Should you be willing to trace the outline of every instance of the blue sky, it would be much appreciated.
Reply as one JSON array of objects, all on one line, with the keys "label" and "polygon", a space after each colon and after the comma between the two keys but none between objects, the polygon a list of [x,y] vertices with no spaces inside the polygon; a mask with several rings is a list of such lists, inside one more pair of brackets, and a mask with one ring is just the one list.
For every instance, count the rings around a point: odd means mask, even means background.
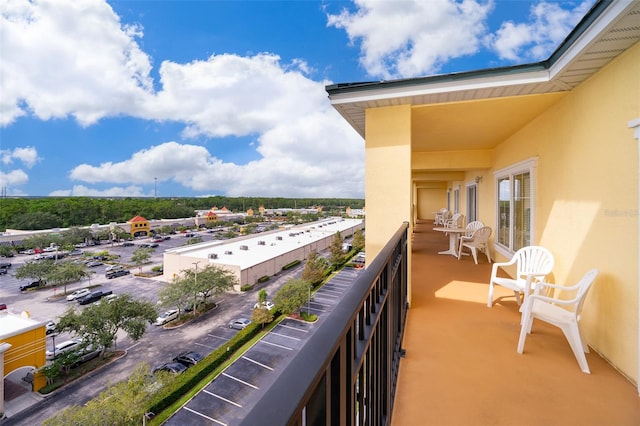
[{"label": "blue sky", "polygon": [[326,84],[417,77],[534,62],[546,59],[592,6],[595,0],[557,1],[499,0],[277,1],[59,0],[0,0],[0,188],[7,196],[132,196],[185,197],[215,195],[285,197],[364,197],[364,142],[330,106],[325,89]]}]

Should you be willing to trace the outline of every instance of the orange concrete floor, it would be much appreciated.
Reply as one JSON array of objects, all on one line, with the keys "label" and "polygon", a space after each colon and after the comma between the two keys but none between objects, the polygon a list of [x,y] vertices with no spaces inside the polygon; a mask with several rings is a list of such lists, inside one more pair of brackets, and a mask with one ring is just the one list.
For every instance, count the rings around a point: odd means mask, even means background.
[{"label": "orange concrete floor", "polygon": [[524,355],[516,354],[516,347],[520,329],[520,315],[513,293],[498,287],[494,296],[500,298],[491,309],[486,306],[491,266],[482,253],[476,266],[469,255],[458,261],[454,256],[436,254],[448,248],[448,237],[432,230],[433,222],[427,221],[416,225],[412,239],[412,297],[404,340],[406,356],[401,362],[392,422],[393,426],[432,425],[640,425],[640,399],[636,386],[593,351],[587,355],[591,375],[581,372],[566,340],[559,329],[534,320],[533,332],[526,340]]}]

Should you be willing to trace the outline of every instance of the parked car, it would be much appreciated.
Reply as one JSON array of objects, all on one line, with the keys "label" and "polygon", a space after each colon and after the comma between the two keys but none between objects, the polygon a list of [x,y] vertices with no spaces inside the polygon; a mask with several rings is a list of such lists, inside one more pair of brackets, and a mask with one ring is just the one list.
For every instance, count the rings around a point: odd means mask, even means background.
[{"label": "parked car", "polygon": [[0,269],[6,269],[11,268],[12,264],[13,263],[7,262],[0,262]]},{"label": "parked car", "polygon": [[271,301],[266,301],[264,302],[258,302],[254,305],[254,309],[261,308],[265,308],[270,311],[271,310],[276,307],[275,306]]},{"label": "parked car", "polygon": [[46,285],[46,282],[42,280],[37,280],[19,287],[20,292],[21,291],[25,291],[36,288]]},{"label": "parked car", "polygon": [[97,260],[90,260],[92,261],[88,261],[86,264],[87,267],[96,267],[102,265],[103,263]]},{"label": "parked car", "polygon": [[0,268],[0,275],[3,275],[8,274],[8,269],[6,268]]},{"label": "parked car", "polygon": [[188,367],[196,364],[205,358],[200,353],[193,351],[186,351],[179,354],[175,357],[173,359],[174,362],[178,362]]},{"label": "parked car", "polygon": [[134,243],[129,241],[126,241],[122,243],[123,248],[124,247],[128,247],[136,245]]},{"label": "parked car", "polygon": [[103,297],[112,294],[112,291],[107,291],[95,290],[97,291],[93,291],[88,294],[77,299],[78,303],[81,305],[86,305],[95,302],[99,300]]},{"label": "parked car", "polygon": [[156,320],[155,325],[160,326],[165,324],[171,321],[176,319],[178,316],[179,311],[176,309],[173,309],[166,311],[159,315]]},{"label": "parked car", "polygon": [[73,292],[67,296],[67,301],[72,301],[84,296],[90,293],[91,292],[89,289],[85,288],[84,289],[80,289]]},{"label": "parked car", "polygon": [[130,274],[130,272],[129,270],[121,269],[120,270],[116,270],[107,272],[105,275],[106,278],[110,279],[115,278],[126,275]]},{"label": "parked car", "polygon": [[178,362],[168,362],[154,369],[153,372],[154,374],[163,371],[175,374],[178,374],[183,372],[187,370],[187,367],[182,364]]},{"label": "parked car", "polygon": [[56,330],[56,324],[52,321],[48,321],[45,325],[45,329],[46,335],[48,335],[54,333]]},{"label": "parked car", "polygon": [[7,305],[5,303],[1,303],[0,306],[0,310],[5,310],[7,309]]},{"label": "parked car", "polygon": [[251,322],[249,319],[243,318],[238,318],[240,319],[233,320],[228,324],[229,328],[240,330],[241,330],[247,327]]},{"label": "parked car", "polygon": [[122,265],[116,264],[114,265],[110,265],[105,268],[105,272],[114,271],[123,269]]},{"label": "parked car", "polygon": [[153,244],[149,244],[149,248],[155,248],[159,247],[159,244],[155,243],[151,243]]},{"label": "parked car", "polygon": [[159,243],[164,241],[165,240],[161,237],[157,237],[153,239],[150,241],[154,243]]},{"label": "parked car", "polygon": [[45,356],[46,360],[53,360],[62,354],[76,349],[81,345],[81,339],[73,339],[67,340],[56,344],[53,351],[48,350],[45,352]]}]

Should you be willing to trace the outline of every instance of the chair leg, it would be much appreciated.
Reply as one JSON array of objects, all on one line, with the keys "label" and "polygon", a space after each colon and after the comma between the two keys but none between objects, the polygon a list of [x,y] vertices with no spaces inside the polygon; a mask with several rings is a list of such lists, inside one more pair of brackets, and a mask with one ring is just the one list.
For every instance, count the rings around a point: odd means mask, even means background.
[{"label": "chair leg", "polygon": [[470,247],[474,261],[474,262],[477,266],[478,263],[477,258],[477,251],[476,247]]},{"label": "chair leg", "polygon": [[577,324],[571,324],[561,328],[567,340],[582,371],[587,374],[590,374],[589,366],[588,365],[583,347],[583,344],[580,337],[580,333],[577,327]]},{"label": "chair leg", "polygon": [[488,262],[488,263],[492,263],[491,257],[490,254],[489,249],[490,248],[486,247],[484,249]]},{"label": "chair leg", "polygon": [[521,321],[521,329],[517,347],[517,353],[522,354],[524,347],[526,338],[530,331],[532,325],[533,319],[530,315],[525,319],[523,314]]},{"label": "chair leg", "polygon": [[494,285],[492,281],[491,280],[489,285],[488,300],[487,305],[490,309],[492,307],[493,301],[493,295]]}]

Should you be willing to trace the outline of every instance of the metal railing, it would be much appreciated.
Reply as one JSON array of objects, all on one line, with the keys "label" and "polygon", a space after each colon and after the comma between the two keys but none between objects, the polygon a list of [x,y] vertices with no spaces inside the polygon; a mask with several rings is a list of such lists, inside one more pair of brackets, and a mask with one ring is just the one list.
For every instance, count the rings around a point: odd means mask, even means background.
[{"label": "metal railing", "polygon": [[407,309],[408,250],[407,246],[408,224],[404,223],[379,254],[357,278],[351,288],[323,321],[312,337],[243,420],[242,425],[270,424],[275,425],[390,425],[400,360],[404,352],[401,346],[405,325]]}]

